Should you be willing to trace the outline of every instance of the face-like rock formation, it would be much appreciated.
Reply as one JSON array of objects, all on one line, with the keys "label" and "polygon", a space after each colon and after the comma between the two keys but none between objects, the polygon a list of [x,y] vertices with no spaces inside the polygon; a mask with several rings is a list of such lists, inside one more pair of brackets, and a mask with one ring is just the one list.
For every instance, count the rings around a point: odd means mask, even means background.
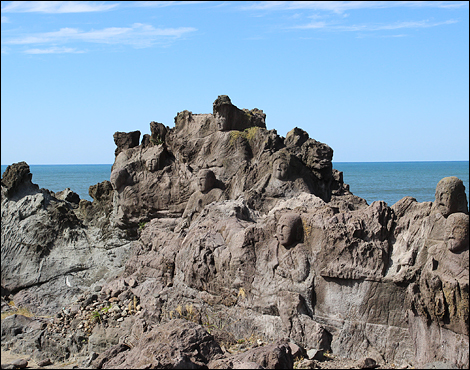
[{"label": "face-like rock formation", "polygon": [[281,217],[278,224],[277,229],[277,233],[278,239],[281,244],[286,247],[290,246],[294,243],[300,241],[302,236],[302,222],[300,216],[296,214],[286,214]]},{"label": "face-like rock formation", "polygon": [[462,213],[454,213],[449,215],[446,221],[445,232],[444,238],[447,248],[452,252],[457,253],[469,248],[469,215]]},{"label": "face-like rock formation", "polygon": [[452,213],[459,212],[468,213],[466,194],[465,193],[465,188],[462,181],[456,177],[447,177],[440,180],[436,188],[435,197],[435,201],[433,205],[433,211],[441,213],[445,217]]},{"label": "face-like rock formation", "polygon": [[[288,140],[278,136],[275,130],[266,131],[265,116],[259,109],[242,110],[233,105],[227,96],[221,95],[213,104],[213,114],[193,114],[187,111],[180,112],[175,118],[175,127],[170,129],[157,122],[151,122],[151,136],[146,135],[140,145],[135,145],[135,134],[116,133],[117,153],[110,178],[114,191],[114,221],[117,226],[130,231],[136,230],[138,225],[155,217],[181,217],[193,193],[199,191],[206,193],[215,186],[222,191],[224,199],[234,199],[248,191],[249,204],[262,212],[269,211],[281,197],[290,197],[303,192],[314,194],[326,201],[330,200],[334,190],[336,195],[349,194],[341,178],[333,179],[331,163],[332,151],[328,146],[308,138],[308,134],[299,129],[295,132],[303,138],[298,140],[290,135]],[[215,176],[201,180],[202,173],[211,173]]]},{"label": "face-like rock formation", "polygon": [[276,160],[275,159],[273,166],[273,174],[274,178],[281,180],[283,180],[287,179],[288,175],[288,171],[289,165],[284,159],[280,158]]},{"label": "face-like rock formation", "polygon": [[[408,196],[390,207],[383,201],[368,203],[350,193],[339,172],[332,169],[333,150],[296,127],[284,138],[266,127],[263,111],[239,109],[223,94],[213,103],[213,114],[177,113],[173,129],[154,121],[139,145],[137,133],[115,133],[116,155],[109,181],[89,187],[93,202],[78,200],[68,191],[54,194],[34,185],[26,163],[18,163],[7,170],[2,179],[2,292],[11,292],[14,300],[47,314],[60,307],[64,325],[78,331],[81,316],[75,311],[96,312],[101,320],[82,333],[70,348],[61,333],[54,338],[72,351],[87,340],[89,353],[102,351],[94,366],[105,368],[128,367],[134,364],[175,367],[235,364],[235,358],[219,351],[214,338],[247,338],[255,334],[270,342],[286,338],[307,349],[313,348],[356,359],[370,356],[382,364],[386,362],[418,367],[437,360],[468,368],[468,287],[469,219],[463,183],[457,178],[445,178],[436,186],[436,201],[420,203]],[[52,340],[37,342],[37,336],[30,344],[54,355]],[[286,355],[292,368],[292,354],[283,343],[274,347]],[[87,298],[67,308],[83,292]],[[52,338],[48,328],[39,337]],[[176,351],[169,342],[177,336]],[[25,330],[20,342],[27,340],[29,331]],[[257,365],[265,366],[269,353]],[[161,349],[156,361],[153,350]],[[174,350],[181,354],[174,363]],[[213,337],[205,335],[216,328]]]},{"label": "face-like rock formation", "polygon": [[198,181],[199,189],[202,193],[206,193],[211,190],[214,186],[216,181],[216,178],[214,172],[210,170],[201,170],[198,175]]}]

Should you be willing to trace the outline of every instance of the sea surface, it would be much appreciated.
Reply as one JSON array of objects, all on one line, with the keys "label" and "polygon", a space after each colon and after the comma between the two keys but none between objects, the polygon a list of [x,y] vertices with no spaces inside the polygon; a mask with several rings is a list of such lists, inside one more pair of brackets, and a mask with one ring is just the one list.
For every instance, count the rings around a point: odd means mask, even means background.
[{"label": "sea surface", "polygon": [[[454,161],[450,162],[333,162],[333,168],[343,172],[343,181],[350,185],[350,191],[354,194],[365,199],[369,204],[377,200],[383,200],[390,206],[405,196],[412,196],[419,202],[434,201],[435,189],[438,182],[444,177],[455,176],[461,179],[464,183],[468,201],[469,199],[469,161]],[[45,188],[55,192],[61,191],[68,187],[79,195],[81,199],[93,200],[88,193],[88,187],[110,178],[111,164],[89,165],[30,165],[30,170],[33,175],[32,182],[38,184],[40,188]],[[7,166],[2,164],[1,168],[2,176]]]}]

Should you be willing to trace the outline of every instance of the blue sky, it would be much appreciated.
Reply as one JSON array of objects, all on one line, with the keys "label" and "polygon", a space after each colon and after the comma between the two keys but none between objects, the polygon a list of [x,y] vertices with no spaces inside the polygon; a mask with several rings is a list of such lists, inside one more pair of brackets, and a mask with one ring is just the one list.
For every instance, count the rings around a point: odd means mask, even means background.
[{"label": "blue sky", "polygon": [[266,125],[284,137],[294,126],[306,130],[311,137],[333,147],[335,162],[389,161],[469,160],[469,2],[368,1],[364,2],[288,2],[158,2],[15,2],[1,1],[1,164],[23,161],[34,164],[114,163],[113,132],[141,130],[142,135],[150,132],[149,121],[157,121],[173,128],[175,114],[185,109],[198,113],[212,113],[212,103],[218,95],[227,94],[238,108],[260,108],[267,114]]}]

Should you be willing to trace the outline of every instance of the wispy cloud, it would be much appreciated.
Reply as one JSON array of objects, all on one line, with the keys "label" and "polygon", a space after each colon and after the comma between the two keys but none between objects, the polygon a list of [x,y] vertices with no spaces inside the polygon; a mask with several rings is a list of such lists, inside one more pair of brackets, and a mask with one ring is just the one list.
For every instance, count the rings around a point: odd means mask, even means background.
[{"label": "wispy cloud", "polygon": [[36,44],[80,42],[102,43],[109,44],[121,44],[130,45],[136,47],[149,47],[159,42],[167,41],[177,39],[188,33],[196,31],[196,29],[191,27],[169,28],[154,28],[153,26],[140,23],[136,23],[129,27],[112,27],[99,30],[83,31],[76,28],[63,28],[58,31],[26,35],[14,38],[6,39],[2,43],[6,45],[21,45]]},{"label": "wispy cloud", "polygon": [[240,7],[245,10],[308,10],[327,11],[337,13],[342,13],[345,11],[357,9],[386,8],[397,7],[427,7],[450,8],[455,8],[468,6],[468,2],[464,1],[261,1]]},{"label": "wispy cloud", "polygon": [[420,21],[397,22],[390,24],[367,24],[344,26],[346,25],[338,25],[333,23],[319,22],[313,22],[303,25],[294,26],[291,28],[302,29],[318,29],[320,28],[335,31],[370,31],[393,30],[408,28],[426,28],[449,24],[457,23],[457,20],[448,20],[441,22],[431,22],[428,20],[424,20]]},{"label": "wispy cloud", "polygon": [[72,53],[76,54],[77,53],[84,53],[85,51],[74,49],[76,48],[56,47],[50,47],[52,48],[42,49],[29,49],[24,51],[23,53],[28,54],[55,54]]},{"label": "wispy cloud", "polygon": [[22,13],[25,12],[55,13],[70,13],[93,12],[110,10],[118,6],[118,3],[102,2],[78,1],[13,1],[0,8],[3,13],[11,12],[9,13],[18,12]]},{"label": "wispy cloud", "polygon": [[202,3],[206,3],[209,1],[133,1],[131,6],[146,7],[164,7],[180,5],[190,5]]},{"label": "wispy cloud", "polygon": [[8,23],[10,22],[8,18],[8,17],[5,16],[1,16],[1,21],[2,25],[4,23]]}]

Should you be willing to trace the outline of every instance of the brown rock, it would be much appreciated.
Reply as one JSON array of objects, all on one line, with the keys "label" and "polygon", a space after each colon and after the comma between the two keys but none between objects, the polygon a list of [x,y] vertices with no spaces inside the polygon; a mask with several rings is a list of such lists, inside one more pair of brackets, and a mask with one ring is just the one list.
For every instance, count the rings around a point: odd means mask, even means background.
[{"label": "brown rock", "polygon": [[115,132],[113,136],[114,137],[114,141],[117,147],[115,151],[115,156],[117,156],[123,150],[135,147],[139,145],[140,133],[141,135],[140,131],[134,131],[129,133],[121,132]]},{"label": "brown rock", "polygon": [[37,365],[40,367],[48,366],[53,364],[51,360],[48,358],[37,362]]}]

